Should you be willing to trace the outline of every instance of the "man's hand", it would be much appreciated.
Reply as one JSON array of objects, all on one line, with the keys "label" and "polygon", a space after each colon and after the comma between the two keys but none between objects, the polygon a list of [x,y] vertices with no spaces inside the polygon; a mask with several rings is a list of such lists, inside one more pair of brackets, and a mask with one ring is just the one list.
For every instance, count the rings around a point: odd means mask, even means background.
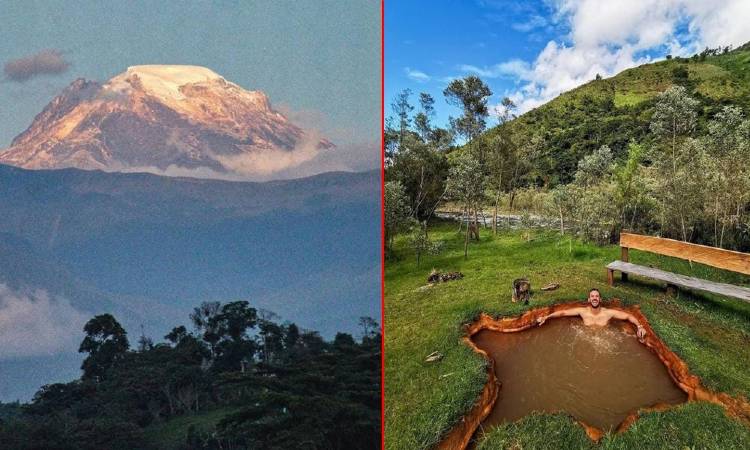
[{"label": "man's hand", "polygon": [[645,339],[646,334],[647,334],[645,329],[643,326],[639,325],[638,325],[636,334],[640,342],[643,343]]},{"label": "man's hand", "polygon": [[547,317],[548,316],[543,316],[538,318],[537,319],[537,325],[540,326],[546,321]]}]

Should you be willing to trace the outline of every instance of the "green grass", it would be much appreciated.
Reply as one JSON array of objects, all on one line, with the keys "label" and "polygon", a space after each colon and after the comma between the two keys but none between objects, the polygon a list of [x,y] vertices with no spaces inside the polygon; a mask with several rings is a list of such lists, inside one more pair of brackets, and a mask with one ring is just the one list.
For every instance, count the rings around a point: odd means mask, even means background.
[{"label": "green grass", "polygon": [[634,106],[652,97],[645,94],[638,93],[634,92],[626,92],[616,91],[614,97],[614,105],[617,107]]},{"label": "green grass", "polygon": [[[404,239],[396,239],[395,259],[386,263],[385,311],[386,447],[393,450],[430,448],[469,410],[487,380],[484,361],[461,343],[461,326],[482,311],[495,315],[517,315],[532,307],[585,298],[589,287],[598,286],[605,298],[619,297],[627,304],[639,304],[657,333],[710,388],[736,395],[750,396],[750,304],[706,295],[699,296],[681,292],[675,297],[667,297],[658,284],[641,278],[607,287],[604,265],[620,257],[618,246],[597,247],[546,231],[533,231],[529,242],[518,232],[502,232],[495,239],[485,230],[482,242],[470,244],[468,260],[464,260],[462,237],[456,233],[456,225],[446,223],[431,229],[431,238],[445,241],[446,247],[441,255],[423,258],[420,269],[406,248]],[[691,404],[665,412],[649,414],[625,434],[606,437],[600,445],[606,448],[749,448],[750,428],[724,415],[723,409],[703,404]],[[581,428],[565,415],[534,415],[514,424],[508,424],[489,433],[481,448],[579,448],[590,444]],[[746,284],[749,278],[677,260],[633,251],[630,256],[633,262],[717,280]],[[522,276],[529,278],[535,291],[529,307],[510,302],[511,280]],[[426,287],[426,278],[431,268],[462,271],[466,277],[462,280]],[[434,351],[440,351],[445,357],[438,363],[424,363],[424,357]],[[543,292],[538,288],[553,280],[561,285],[557,291]]]},{"label": "green grass", "polygon": [[665,412],[645,414],[624,433],[619,435],[607,435],[598,445],[589,440],[582,428],[574,423],[569,416],[562,414],[549,415],[533,414],[517,422],[505,424],[490,431],[485,439],[477,446],[477,450],[504,449],[589,449],[614,450],[635,448],[640,449],[745,449],[750,447],[750,435],[745,427],[737,421],[727,420],[722,408],[716,405],[704,403],[689,403]]},{"label": "green grass", "polygon": [[188,428],[193,424],[197,430],[205,432],[213,430],[220,420],[230,414],[235,412],[240,408],[234,407],[224,407],[201,412],[197,414],[192,414],[176,417],[164,422],[151,425],[145,429],[145,436],[152,446],[161,450],[167,450],[176,449],[185,444],[187,435]]}]

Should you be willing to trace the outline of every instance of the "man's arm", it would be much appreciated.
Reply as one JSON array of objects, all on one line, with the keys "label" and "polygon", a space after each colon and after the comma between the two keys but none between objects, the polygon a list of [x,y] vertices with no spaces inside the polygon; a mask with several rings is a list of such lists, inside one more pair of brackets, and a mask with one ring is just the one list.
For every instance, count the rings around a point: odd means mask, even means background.
[{"label": "man's arm", "polygon": [[632,314],[622,311],[617,310],[613,310],[612,314],[612,318],[622,320],[626,320],[630,322],[636,326],[637,330],[637,338],[643,343],[646,333],[645,329]]},{"label": "man's arm", "polygon": [[539,317],[537,320],[538,325],[542,325],[547,319],[552,318],[558,317],[581,316],[581,308],[570,308],[572,309],[567,309],[554,312],[548,315]]}]

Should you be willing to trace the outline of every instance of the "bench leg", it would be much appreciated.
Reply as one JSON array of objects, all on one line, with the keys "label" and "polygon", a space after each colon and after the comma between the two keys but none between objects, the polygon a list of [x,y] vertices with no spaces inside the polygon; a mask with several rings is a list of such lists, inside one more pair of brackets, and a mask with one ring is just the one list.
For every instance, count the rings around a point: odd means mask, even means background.
[{"label": "bench leg", "polygon": [[614,285],[614,270],[610,269],[607,269],[607,279],[609,287]]}]

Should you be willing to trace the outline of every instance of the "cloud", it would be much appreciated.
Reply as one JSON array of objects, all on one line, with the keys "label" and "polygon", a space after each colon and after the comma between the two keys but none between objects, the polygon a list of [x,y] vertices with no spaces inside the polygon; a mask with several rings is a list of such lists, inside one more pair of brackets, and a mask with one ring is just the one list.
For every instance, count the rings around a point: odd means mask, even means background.
[{"label": "cloud", "polygon": [[324,172],[339,171],[359,171],[372,170],[379,167],[381,155],[379,146],[379,142],[352,142],[343,147],[339,147],[333,150],[326,150],[321,152],[313,159],[303,162],[296,166],[285,169],[275,173],[273,179],[291,179],[305,177]]},{"label": "cloud", "polygon": [[53,299],[44,290],[36,290],[28,292],[15,291],[0,282],[0,359],[34,356],[52,355],[62,352],[75,350],[81,338],[80,331],[88,318],[85,314],[75,309],[67,300],[59,298]]},{"label": "cloud", "polygon": [[[259,149],[246,153],[230,155],[208,154],[218,164],[213,167],[185,167],[172,164],[165,168],[152,166],[132,166],[114,162],[101,170],[114,172],[137,173],[149,173],[162,176],[260,182],[274,180],[306,177],[326,172],[335,171],[360,172],[379,168],[381,164],[380,136],[374,133],[372,141],[363,140],[362,136],[350,129],[338,128],[332,124],[324,113],[311,109],[295,109],[287,104],[281,103],[274,106],[275,110],[305,131],[303,137],[292,150],[273,148]],[[334,142],[335,147],[325,148],[320,146],[321,140],[327,140]],[[183,145],[177,136],[170,137],[176,147]],[[219,170],[222,166],[226,171]],[[380,125],[376,123],[373,129]],[[186,147],[185,151],[192,151]]]},{"label": "cloud", "polygon": [[272,148],[234,155],[213,155],[214,159],[229,171],[257,180],[271,179],[278,172],[299,166],[316,158],[321,151],[333,151],[320,148],[320,135],[316,132],[307,131],[302,140],[292,151],[281,149]]},{"label": "cloud", "polygon": [[[689,55],[704,48],[730,45],[737,46],[750,40],[750,29],[743,20],[750,15],[750,2],[743,0],[722,0],[710,3],[697,0],[612,0],[605,2],[597,0],[556,0],[549,3],[553,11],[547,22],[565,25],[568,32],[559,38],[548,42],[532,62],[512,60],[487,67],[462,66],[462,70],[490,78],[513,75],[521,86],[507,95],[517,103],[519,112],[525,112],[550,100],[562,93],[594,79],[597,73],[606,78],[626,69],[658,59],[667,53],[683,56]],[[541,20],[529,20],[518,27],[533,29],[532,25],[541,24]]]},{"label": "cloud", "polygon": [[408,78],[419,83],[423,83],[428,81],[432,78],[424,72],[407,67],[403,70]]},{"label": "cloud", "polygon": [[463,77],[460,75],[450,75],[449,76],[445,76],[438,78],[438,79],[442,84],[447,86],[448,85],[455,80],[460,79]]},{"label": "cloud", "polygon": [[464,64],[459,67],[460,71],[473,73],[482,77],[487,78],[514,77],[523,78],[529,74],[529,64],[526,62],[519,59],[515,59],[488,67],[480,68],[472,65]]},{"label": "cloud", "polygon": [[214,156],[228,171],[222,172],[206,167],[197,167],[193,168],[171,165],[164,169],[152,166],[129,166],[113,165],[104,169],[106,171],[133,173],[148,173],[161,176],[194,178],[244,182],[250,181],[255,182],[301,178],[332,171],[356,172],[372,170],[380,166],[380,155],[379,142],[350,142],[346,146],[330,149],[314,150],[310,147],[299,147],[293,151],[271,150],[261,154]]},{"label": "cloud", "polygon": [[4,73],[7,79],[18,82],[23,82],[40,75],[52,75],[64,73],[70,67],[70,63],[65,60],[60,50],[48,49],[35,54],[6,62],[4,66]]},{"label": "cloud", "polygon": [[302,140],[293,150],[271,149],[258,150],[252,153],[229,155],[209,155],[227,170],[221,171],[206,167],[187,167],[171,165],[164,169],[152,166],[127,166],[115,163],[102,170],[109,171],[131,173],[149,173],[162,176],[259,182],[274,180],[300,178],[333,171],[366,171],[379,168],[381,155],[379,141],[367,142],[357,141],[355,137],[345,134],[336,133],[346,144],[340,147],[323,148],[320,146],[321,136],[319,132],[308,129]]},{"label": "cloud", "polygon": [[[278,177],[291,178],[306,176],[329,171],[365,171],[380,168],[381,164],[380,133],[373,133],[370,137],[364,136],[354,130],[340,127],[330,121],[327,115],[317,110],[291,108],[287,105],[280,105],[275,107],[293,123],[304,129],[309,136],[319,139],[323,136],[336,144],[336,148],[317,152],[316,156],[311,160],[285,171],[279,172]],[[376,129],[381,125],[377,122],[372,124],[372,129]]]},{"label": "cloud", "polygon": [[514,29],[520,32],[529,32],[535,29],[540,28],[547,26],[548,22],[545,18],[539,15],[533,14],[529,19],[524,22],[518,23],[514,23],[510,26]]}]

